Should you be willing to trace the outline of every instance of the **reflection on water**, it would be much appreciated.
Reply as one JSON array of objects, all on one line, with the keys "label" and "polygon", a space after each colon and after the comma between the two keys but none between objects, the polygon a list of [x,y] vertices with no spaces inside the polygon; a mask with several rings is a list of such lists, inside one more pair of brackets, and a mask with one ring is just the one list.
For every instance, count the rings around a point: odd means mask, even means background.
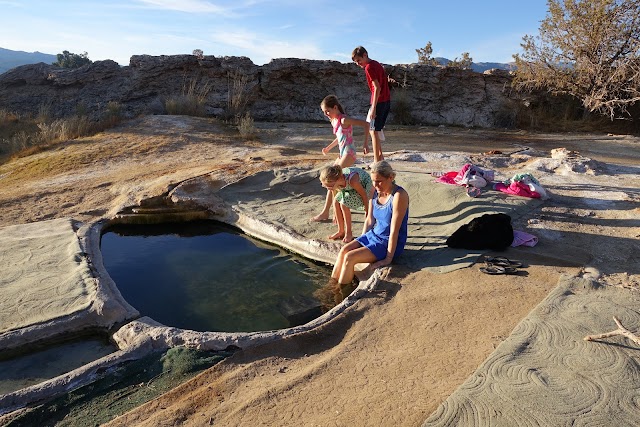
[{"label": "reflection on water", "polygon": [[250,238],[223,224],[212,221],[198,221],[189,223],[136,226],[117,225],[107,230],[102,237],[101,246],[105,267],[127,301],[146,316],[166,325],[200,331],[255,331],[279,329],[306,322],[320,315],[324,309],[313,293],[328,282],[330,270],[326,267],[292,255],[283,250]]},{"label": "reflection on water", "polygon": [[116,347],[104,339],[95,338],[80,340],[53,345],[44,350],[37,351],[0,361],[0,395],[18,390],[36,384],[63,374],[107,355],[116,351]]}]

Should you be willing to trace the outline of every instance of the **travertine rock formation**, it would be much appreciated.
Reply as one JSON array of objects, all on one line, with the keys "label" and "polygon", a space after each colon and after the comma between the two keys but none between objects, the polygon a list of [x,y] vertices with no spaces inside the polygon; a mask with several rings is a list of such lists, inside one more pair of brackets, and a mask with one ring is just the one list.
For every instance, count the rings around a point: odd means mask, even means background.
[{"label": "travertine rock formation", "polygon": [[[47,104],[52,115],[59,117],[75,114],[81,109],[96,118],[105,111],[106,105],[112,101],[119,103],[126,115],[133,116],[143,113],[164,113],[164,102],[167,98],[185,93],[192,86],[197,92],[206,88],[206,113],[215,116],[227,115],[233,84],[245,79],[241,86],[247,107],[254,119],[268,121],[302,121],[325,120],[318,105],[327,94],[336,94],[350,115],[364,118],[368,108],[369,94],[363,70],[351,63],[287,58],[274,60],[264,66],[257,66],[247,57],[222,57],[206,56],[201,59],[191,55],[156,56],[140,55],[131,57],[129,66],[122,67],[110,60],[96,62],[78,69],[65,69],[43,63],[21,66],[0,75],[0,107],[16,112],[36,114]],[[510,88],[511,78],[507,72],[496,70],[482,74],[470,71],[416,64],[385,66],[387,73],[398,82],[392,85],[392,111],[389,123],[437,124],[486,127],[508,127],[513,125],[517,101]]]}]

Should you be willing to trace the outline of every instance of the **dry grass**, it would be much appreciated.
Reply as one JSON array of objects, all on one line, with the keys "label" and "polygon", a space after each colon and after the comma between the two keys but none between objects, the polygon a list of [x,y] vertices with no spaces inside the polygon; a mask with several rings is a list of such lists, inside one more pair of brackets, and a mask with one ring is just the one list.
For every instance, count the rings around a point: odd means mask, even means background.
[{"label": "dry grass", "polygon": [[[45,104],[41,105],[37,118],[24,117],[6,110],[0,110],[0,161],[4,162],[10,158],[23,157],[43,151],[63,141],[75,139],[80,137],[94,135],[120,123],[122,119],[120,104],[110,101],[102,119],[98,121],[92,121],[85,114],[73,116],[68,118],[51,120],[50,115],[51,105]],[[86,113],[86,109],[80,105],[77,111]]]},{"label": "dry grass", "polygon": [[203,117],[206,115],[205,106],[206,99],[212,88],[212,84],[208,80],[198,81],[198,79],[191,79],[184,81],[181,93],[168,97],[165,101],[165,108],[168,114],[173,115],[186,115]]},{"label": "dry grass", "polygon": [[254,120],[248,112],[239,119],[238,123],[237,128],[239,132],[242,137],[251,138],[255,137],[257,132],[256,127],[255,129]]},{"label": "dry grass", "polygon": [[248,102],[248,86],[249,78],[246,74],[239,70],[235,70],[228,73],[228,82],[227,115],[227,119],[232,121],[237,124],[238,124],[241,118],[245,115]]},{"label": "dry grass", "polygon": [[[170,132],[166,129],[160,129],[167,135],[159,136],[157,134],[141,135],[137,131],[141,121],[145,121],[144,116],[121,124],[113,130],[73,140],[62,141],[47,147],[46,153],[41,154],[31,149],[31,156],[24,151],[10,161],[0,165],[0,174],[4,186],[11,185],[30,180],[38,180],[82,170],[90,171],[94,168],[105,168],[106,161],[115,165],[121,162],[129,162],[138,156],[154,156],[158,159],[163,159],[166,152],[178,152],[182,148],[186,148],[191,144],[200,145],[202,141],[177,138],[175,133]],[[206,145],[234,146],[245,141],[238,136],[236,131],[227,124],[214,119],[203,119],[197,118],[191,126],[199,132],[206,132],[207,138]]]}]

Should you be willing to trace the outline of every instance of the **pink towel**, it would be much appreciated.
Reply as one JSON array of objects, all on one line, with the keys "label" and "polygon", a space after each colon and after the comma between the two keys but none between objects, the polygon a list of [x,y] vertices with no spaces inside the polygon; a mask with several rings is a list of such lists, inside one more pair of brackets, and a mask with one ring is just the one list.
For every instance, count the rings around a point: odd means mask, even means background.
[{"label": "pink towel", "polygon": [[522,245],[524,246],[531,247],[535,246],[538,242],[538,238],[531,234],[517,230],[513,230],[514,238],[511,246],[514,247]]},{"label": "pink towel", "polygon": [[494,184],[494,189],[505,193],[524,197],[535,198],[541,198],[540,194],[536,192],[531,190],[528,185],[522,182],[518,181],[512,181],[509,186],[508,186],[503,183],[498,183]]},{"label": "pink towel", "polygon": [[454,171],[449,171],[451,172],[446,172],[439,176],[436,180],[437,182],[446,183],[444,184],[458,185],[458,184],[454,179],[458,174],[458,172]]}]

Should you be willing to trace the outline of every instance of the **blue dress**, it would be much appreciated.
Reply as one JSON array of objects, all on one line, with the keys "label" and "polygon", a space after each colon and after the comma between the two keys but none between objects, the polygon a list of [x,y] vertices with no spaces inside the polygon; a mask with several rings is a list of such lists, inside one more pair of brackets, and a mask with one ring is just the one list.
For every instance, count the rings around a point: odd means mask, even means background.
[{"label": "blue dress", "polygon": [[[370,230],[356,239],[363,246],[367,248],[373,253],[377,260],[382,260],[387,256],[387,252],[393,209],[393,201],[395,194],[402,187],[398,186],[384,204],[379,204],[377,191],[375,192],[372,200],[373,212],[373,216],[375,219],[375,224]],[[399,230],[397,243],[394,255],[394,259],[403,252],[407,238],[407,229],[409,210],[408,207]]]}]

